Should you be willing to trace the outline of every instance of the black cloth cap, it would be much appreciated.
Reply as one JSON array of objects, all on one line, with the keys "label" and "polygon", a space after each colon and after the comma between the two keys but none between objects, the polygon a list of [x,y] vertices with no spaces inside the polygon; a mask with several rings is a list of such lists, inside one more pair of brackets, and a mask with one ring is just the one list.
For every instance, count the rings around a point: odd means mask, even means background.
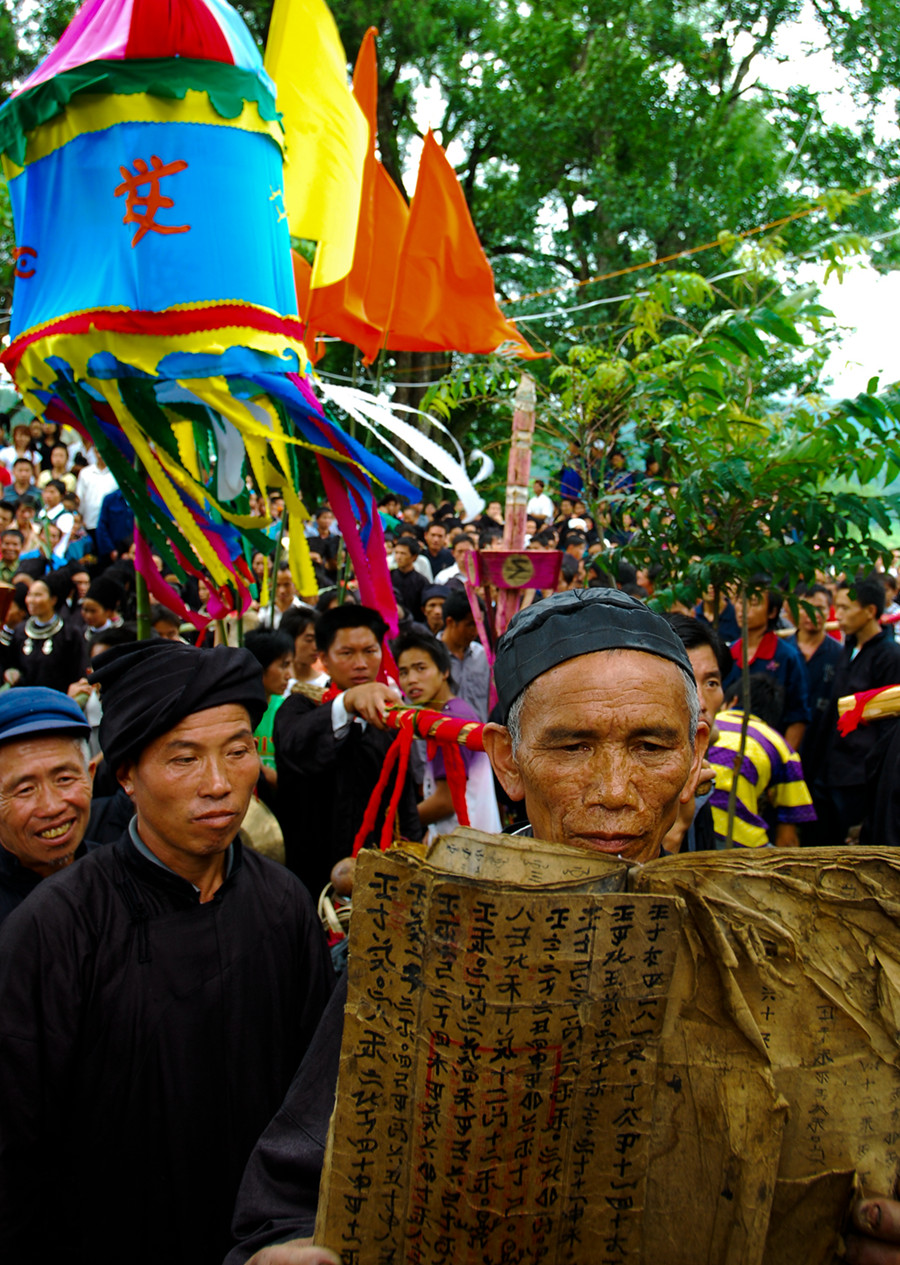
[{"label": "black cloth cap", "polygon": [[494,670],[495,682],[504,719],[515,699],[534,679],[556,666],[578,656],[604,650],[623,649],[650,653],[669,659],[693,677],[690,662],[682,642],[665,620],[648,609],[644,603],[615,589],[594,588],[573,590],[555,594],[517,613],[498,642]]},{"label": "black cloth cap", "polygon": [[114,647],[93,659],[90,680],[99,685],[103,711],[99,732],[100,747],[112,770],[136,757],[148,744],[194,713],[231,703],[247,708],[253,730],[259,724],[266,709],[267,699],[258,662],[248,650],[222,646],[207,650],[162,639]]}]

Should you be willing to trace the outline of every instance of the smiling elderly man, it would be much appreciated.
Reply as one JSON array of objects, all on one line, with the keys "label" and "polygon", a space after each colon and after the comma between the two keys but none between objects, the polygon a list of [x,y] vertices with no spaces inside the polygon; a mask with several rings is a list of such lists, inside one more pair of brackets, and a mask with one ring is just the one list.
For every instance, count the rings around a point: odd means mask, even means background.
[{"label": "smiling elderly man", "polygon": [[214,1265],[227,1250],[230,1214],[241,1173],[257,1136],[277,1108],[332,988],[330,958],[310,900],[299,881],[283,868],[242,848],[237,835],[260,771],[252,732],[266,707],[260,668],[249,652],[224,647],[208,650],[159,641],[118,647],[95,659],[93,677],[102,693],[101,748],[136,810],[123,837],[46,880],[0,927],[0,1240],[4,1263],[61,1261],[95,1265]]},{"label": "smiling elderly man", "polygon": [[60,692],[42,687],[23,687],[0,696],[0,924],[42,881],[97,845],[83,840],[90,816],[93,770],[87,744],[91,729],[77,704]]}]

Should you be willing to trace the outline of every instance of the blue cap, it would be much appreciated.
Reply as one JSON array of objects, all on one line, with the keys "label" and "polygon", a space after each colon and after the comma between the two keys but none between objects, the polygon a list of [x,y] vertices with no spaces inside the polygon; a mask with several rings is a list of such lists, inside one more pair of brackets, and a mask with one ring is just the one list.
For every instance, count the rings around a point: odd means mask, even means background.
[{"label": "blue cap", "polygon": [[87,738],[90,734],[90,726],[77,703],[59,691],[44,687],[22,687],[11,689],[0,695],[0,743],[26,735],[41,736],[64,730],[76,736]]}]

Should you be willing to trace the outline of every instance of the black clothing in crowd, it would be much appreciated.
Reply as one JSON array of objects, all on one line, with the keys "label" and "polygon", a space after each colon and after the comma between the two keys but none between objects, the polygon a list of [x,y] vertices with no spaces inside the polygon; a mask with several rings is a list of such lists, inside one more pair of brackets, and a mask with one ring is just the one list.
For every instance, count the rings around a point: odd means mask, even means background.
[{"label": "black clothing in crowd", "polygon": [[[334,738],[331,702],[318,705],[302,694],[293,694],[277,709],[273,731],[279,787],[279,819],[284,835],[286,862],[315,898],[328,883],[334,863],[350,854],[371,795],[379,779],[385,757],[396,736],[354,720],[343,737]],[[408,775],[400,800],[397,827],[404,838],[420,840],[422,836],[413,782]],[[379,837],[384,815],[395,782],[392,775],[376,824],[375,837]]]},{"label": "black clothing in crowd", "polygon": [[306,891],[285,869],[234,844],[230,874],[211,900],[202,904],[193,885],[141,853],[127,833],[118,843],[98,848],[59,875],[43,880],[0,929],[0,1241],[4,1265],[62,1262],[72,1265],[219,1265],[230,1246],[229,1224],[243,1168],[259,1135],[280,1104],[326,1005],[334,981],[323,935]]}]

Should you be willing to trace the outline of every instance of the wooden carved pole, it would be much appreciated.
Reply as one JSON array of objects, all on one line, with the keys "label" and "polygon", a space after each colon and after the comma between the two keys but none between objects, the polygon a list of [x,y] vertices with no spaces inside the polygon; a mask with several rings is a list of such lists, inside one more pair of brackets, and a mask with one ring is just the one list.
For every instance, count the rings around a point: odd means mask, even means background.
[{"label": "wooden carved pole", "polygon": [[[533,378],[524,373],[520,378],[515,397],[511,441],[508,464],[503,549],[508,551],[525,550],[526,509],[529,493],[532,446],[535,423],[535,390]],[[497,635],[502,634],[521,602],[521,592],[515,588],[499,589],[497,609]]]}]

